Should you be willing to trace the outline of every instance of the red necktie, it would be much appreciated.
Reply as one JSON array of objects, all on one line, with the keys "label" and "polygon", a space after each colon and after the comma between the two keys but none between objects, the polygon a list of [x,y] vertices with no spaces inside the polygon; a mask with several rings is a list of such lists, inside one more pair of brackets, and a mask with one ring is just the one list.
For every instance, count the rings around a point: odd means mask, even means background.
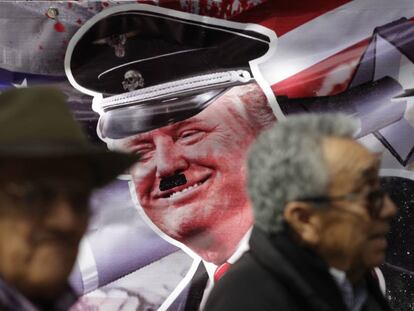
[{"label": "red necktie", "polygon": [[219,266],[218,266],[214,274],[214,282],[216,282],[221,279],[221,278],[227,271],[231,266],[231,264],[227,262],[226,262]]}]

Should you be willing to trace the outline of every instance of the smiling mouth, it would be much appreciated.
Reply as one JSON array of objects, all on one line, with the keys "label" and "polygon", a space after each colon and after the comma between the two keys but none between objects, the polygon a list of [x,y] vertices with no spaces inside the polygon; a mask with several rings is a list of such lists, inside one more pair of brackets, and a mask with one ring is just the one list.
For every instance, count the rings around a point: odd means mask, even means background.
[{"label": "smiling mouth", "polygon": [[205,183],[210,177],[210,175],[207,176],[198,182],[189,186],[185,187],[185,185],[178,187],[174,188],[177,190],[172,189],[168,191],[166,191],[159,196],[159,198],[168,199],[173,199],[185,193],[195,189],[199,187]]},{"label": "smiling mouth", "polygon": [[180,191],[174,192],[170,195],[167,198],[171,199],[192,189],[199,187],[202,183],[197,183],[189,187],[185,188]]}]

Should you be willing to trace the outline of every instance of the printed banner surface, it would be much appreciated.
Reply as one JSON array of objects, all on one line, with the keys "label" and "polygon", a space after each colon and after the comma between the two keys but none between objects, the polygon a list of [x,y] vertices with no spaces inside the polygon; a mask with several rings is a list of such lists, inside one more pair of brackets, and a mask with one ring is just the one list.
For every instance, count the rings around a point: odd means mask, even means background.
[{"label": "printed banner surface", "polygon": [[412,209],[414,188],[414,5],[411,0],[298,1],[244,0],[155,0],[151,1],[33,1],[0,3],[0,90],[43,84],[55,85],[64,91],[76,119],[81,122],[92,141],[110,149],[141,154],[141,161],[109,186],[96,192],[91,201],[93,216],[88,231],[81,244],[80,253],[71,277],[71,284],[81,298],[72,310],[201,310],[214,284],[215,272],[223,263],[236,261],[247,248],[253,221],[252,209],[245,187],[247,175],[245,163],[249,148],[260,133],[288,115],[311,112],[342,112],[359,120],[358,140],[370,149],[383,155],[381,175],[383,184],[399,207],[399,214],[388,237],[389,247],[385,264],[380,267],[379,280],[394,310],[411,310],[414,306]]}]

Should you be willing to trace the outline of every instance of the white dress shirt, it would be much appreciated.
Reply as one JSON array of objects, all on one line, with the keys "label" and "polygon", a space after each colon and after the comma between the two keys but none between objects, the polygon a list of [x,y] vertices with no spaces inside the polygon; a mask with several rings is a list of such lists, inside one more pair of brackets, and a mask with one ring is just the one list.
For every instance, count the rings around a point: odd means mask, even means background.
[{"label": "white dress shirt", "polygon": [[[204,264],[209,277],[203,296],[200,306],[199,310],[203,310],[206,303],[208,297],[214,285],[214,274],[218,266],[214,264],[209,262],[203,261],[203,265]],[[232,256],[228,258],[227,263],[234,264],[245,252],[249,250],[249,242],[252,231],[252,228],[250,228],[243,237],[240,241],[235,251]]]},{"label": "white dress shirt", "polygon": [[330,267],[329,271],[340,290],[345,303],[349,311],[360,311],[367,299],[367,292],[365,286],[365,282],[363,282],[357,286],[353,286],[347,278],[345,272],[336,268]]}]

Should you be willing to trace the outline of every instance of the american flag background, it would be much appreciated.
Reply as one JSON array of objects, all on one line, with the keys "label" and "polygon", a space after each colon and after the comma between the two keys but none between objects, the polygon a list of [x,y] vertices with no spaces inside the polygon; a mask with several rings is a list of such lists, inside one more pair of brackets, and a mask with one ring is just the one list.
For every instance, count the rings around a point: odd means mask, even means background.
[{"label": "american flag background", "polygon": [[[60,2],[48,1],[0,1],[0,90],[43,84],[54,84],[65,92],[74,115],[83,125],[90,139],[97,144],[102,144],[96,133],[96,126],[99,115],[91,109],[92,98],[74,89],[65,76],[64,59],[67,46],[74,33],[92,17],[102,11],[121,4],[147,4],[187,13],[243,23],[259,24],[272,30],[278,36],[273,56],[258,65],[260,75],[273,94],[274,100],[270,103],[277,119],[283,119],[286,115],[305,112],[344,112],[360,120],[359,140],[371,149],[383,153],[382,171],[383,183],[398,204],[399,214],[389,235],[389,247],[386,263],[381,267],[385,280],[386,294],[395,310],[414,310],[414,231],[411,227],[414,219],[414,3],[410,0],[309,0],[203,0],[91,1],[81,0]],[[192,259],[181,250],[162,239],[148,227],[135,210],[125,180],[119,180],[94,195],[90,204],[95,212],[87,235],[81,245],[81,253],[71,277],[71,283],[80,295],[85,295],[73,310],[158,310],[165,310],[163,303],[178,285],[192,264]],[[58,9],[58,15],[52,18],[48,13],[51,8]]]}]

